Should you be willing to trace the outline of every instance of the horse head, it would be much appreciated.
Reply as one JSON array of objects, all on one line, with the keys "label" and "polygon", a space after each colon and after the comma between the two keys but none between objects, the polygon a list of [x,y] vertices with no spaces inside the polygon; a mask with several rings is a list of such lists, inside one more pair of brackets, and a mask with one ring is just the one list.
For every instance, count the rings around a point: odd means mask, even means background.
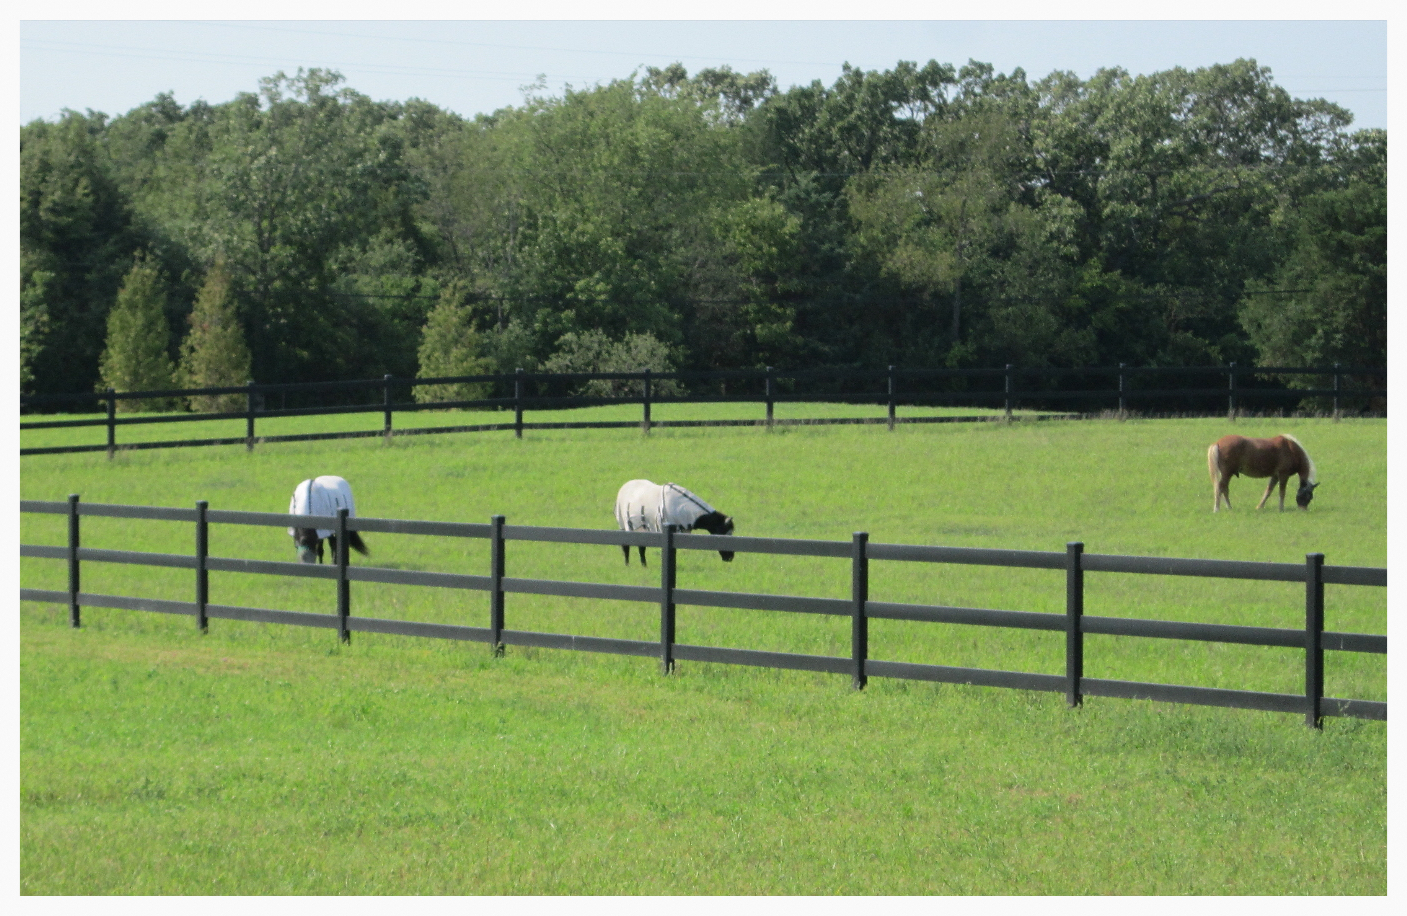
[{"label": "horse head", "polygon": [[322,539],[317,537],[316,529],[308,528],[295,529],[294,542],[300,563],[314,564],[322,561],[323,554],[322,547]]},{"label": "horse head", "polygon": [[[706,530],[715,535],[731,535],[734,530],[734,521],[732,517],[726,516],[716,511],[700,517],[695,523],[694,527]],[[724,562],[732,562],[735,552],[719,550],[720,556]]]},{"label": "horse head", "polygon": [[1296,494],[1296,503],[1300,509],[1307,509],[1313,497],[1314,491],[1320,483],[1315,482],[1302,484],[1299,488]]}]

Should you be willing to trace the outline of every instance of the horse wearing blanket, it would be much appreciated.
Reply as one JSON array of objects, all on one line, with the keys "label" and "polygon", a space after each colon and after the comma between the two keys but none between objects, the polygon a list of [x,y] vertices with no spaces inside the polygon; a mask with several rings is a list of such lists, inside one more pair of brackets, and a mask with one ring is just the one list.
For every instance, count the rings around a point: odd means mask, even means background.
[{"label": "horse wearing blanket", "polygon": [[[335,476],[320,476],[302,482],[295,488],[289,507],[289,515],[336,516],[339,509],[347,508],[349,517],[356,517],[355,507],[350,486],[345,479]],[[293,537],[300,561],[304,563],[322,563],[324,558],[323,539],[330,539],[334,557],[336,556],[336,532],[330,529],[288,528],[288,534]],[[348,531],[348,546],[365,555],[370,554],[357,531]]]},{"label": "horse wearing blanket", "polygon": [[[660,533],[665,525],[674,524],[679,532],[688,532],[697,528],[719,535],[731,535],[734,529],[734,519],[716,510],[687,489],[672,483],[661,485],[642,479],[628,481],[619,490],[615,506],[615,516],[620,529],[626,531],[645,531]],[[732,562],[734,551],[719,550],[722,561]],[[638,547],[641,565],[646,565],[644,545]],[[622,545],[627,567],[630,554],[629,545]]]},{"label": "horse wearing blanket", "polygon": [[1210,446],[1207,454],[1209,472],[1214,489],[1214,513],[1223,499],[1230,510],[1229,479],[1241,474],[1251,478],[1271,478],[1257,509],[1263,507],[1278,482],[1280,494],[1280,510],[1284,511],[1285,486],[1292,474],[1299,474],[1300,483],[1295,499],[1300,509],[1307,509],[1317,485],[1314,463],[1302,446],[1292,435],[1282,435],[1267,439],[1226,435]]}]

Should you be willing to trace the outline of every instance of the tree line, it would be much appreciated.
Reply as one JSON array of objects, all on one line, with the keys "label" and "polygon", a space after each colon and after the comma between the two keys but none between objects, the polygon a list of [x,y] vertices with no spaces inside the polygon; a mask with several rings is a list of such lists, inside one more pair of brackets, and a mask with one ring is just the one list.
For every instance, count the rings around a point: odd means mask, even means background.
[{"label": "tree line", "polygon": [[782,367],[1192,365],[1386,364],[1386,131],[1351,129],[1351,114],[1328,101],[1294,99],[1252,60],[1230,64],[1137,76],[1109,68],[1086,80],[1058,71],[1036,81],[983,64],[898,63],[891,71],[844,68],[838,80],[780,90],[769,73],[668,66],[552,97],[530,86],[521,105],[466,119],[423,100],[373,101],[325,69],[276,74],[228,103],[179,105],[168,93],[117,117],[71,111],[21,128],[21,389],[27,393],[435,375],[545,368],[566,371]]}]

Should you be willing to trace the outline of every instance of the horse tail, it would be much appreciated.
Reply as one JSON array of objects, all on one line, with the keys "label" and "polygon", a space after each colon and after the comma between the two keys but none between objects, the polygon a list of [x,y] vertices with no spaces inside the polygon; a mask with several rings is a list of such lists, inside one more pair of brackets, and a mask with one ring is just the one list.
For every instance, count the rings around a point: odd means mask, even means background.
[{"label": "horse tail", "polygon": [[1303,470],[1306,475],[1307,482],[1311,484],[1317,483],[1316,472],[1314,462],[1302,445],[1296,438],[1288,434],[1282,434],[1285,439],[1293,444],[1296,451],[1303,464]]},{"label": "horse tail", "polygon": [[354,549],[364,556],[369,556],[369,551],[362,539],[357,531],[353,530],[347,532],[348,538],[348,546]]},{"label": "horse tail", "polygon": [[1209,474],[1214,488],[1219,488],[1221,481],[1220,453],[1216,442],[1209,446],[1207,454],[1208,466]]}]

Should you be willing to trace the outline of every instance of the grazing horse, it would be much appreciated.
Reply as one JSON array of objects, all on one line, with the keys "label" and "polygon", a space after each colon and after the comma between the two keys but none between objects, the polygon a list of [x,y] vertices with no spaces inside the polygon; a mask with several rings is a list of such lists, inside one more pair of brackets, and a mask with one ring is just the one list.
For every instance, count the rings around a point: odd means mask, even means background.
[{"label": "grazing horse", "polygon": [[[731,535],[734,529],[734,520],[713,508],[687,489],[672,483],[661,485],[642,479],[627,481],[619,490],[615,506],[615,516],[620,530],[661,532],[665,525],[673,524],[683,533],[697,528],[719,535]],[[719,550],[722,561],[731,562],[735,556],[733,551]],[[641,544],[639,551],[641,566],[646,565],[645,547]],[[627,567],[630,555],[629,545],[622,545]]]},{"label": "grazing horse", "polygon": [[[335,476],[320,476],[302,482],[295,488],[289,507],[289,515],[336,516],[338,509],[347,508],[349,517],[355,517],[356,513],[350,486],[345,479]],[[334,559],[336,555],[336,532],[330,529],[289,528],[288,533],[293,537],[300,561],[304,563],[322,563],[324,558],[323,539],[331,540]],[[370,554],[357,531],[348,531],[348,546],[365,555]]]},{"label": "grazing horse", "polygon": [[1213,512],[1217,511],[1222,500],[1231,508],[1228,489],[1230,478],[1239,475],[1254,478],[1271,478],[1258,509],[1262,508],[1278,482],[1280,507],[1283,512],[1286,483],[1291,475],[1299,474],[1300,483],[1295,499],[1300,509],[1307,509],[1317,484],[1314,463],[1303,447],[1292,435],[1282,435],[1267,439],[1226,435],[1210,446],[1207,454],[1209,472],[1214,490]]}]

